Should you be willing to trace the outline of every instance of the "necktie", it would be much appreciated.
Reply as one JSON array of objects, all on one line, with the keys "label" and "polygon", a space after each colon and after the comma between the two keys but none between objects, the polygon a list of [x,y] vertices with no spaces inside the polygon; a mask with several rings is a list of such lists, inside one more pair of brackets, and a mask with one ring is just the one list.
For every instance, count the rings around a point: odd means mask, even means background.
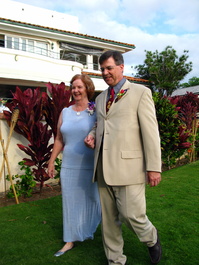
[{"label": "necktie", "polygon": [[106,112],[108,112],[114,99],[114,95],[115,93],[113,88],[111,88],[110,91],[110,96],[106,105]]}]

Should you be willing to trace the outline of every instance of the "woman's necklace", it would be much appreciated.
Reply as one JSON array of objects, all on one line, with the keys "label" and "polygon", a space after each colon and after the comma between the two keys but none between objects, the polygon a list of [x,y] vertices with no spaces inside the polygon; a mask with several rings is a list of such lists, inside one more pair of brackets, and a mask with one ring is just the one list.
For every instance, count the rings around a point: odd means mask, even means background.
[{"label": "woman's necklace", "polygon": [[75,104],[75,108],[76,114],[78,117],[81,113],[81,111],[82,111],[86,108],[82,108],[82,110],[78,110],[77,112],[77,106]]}]

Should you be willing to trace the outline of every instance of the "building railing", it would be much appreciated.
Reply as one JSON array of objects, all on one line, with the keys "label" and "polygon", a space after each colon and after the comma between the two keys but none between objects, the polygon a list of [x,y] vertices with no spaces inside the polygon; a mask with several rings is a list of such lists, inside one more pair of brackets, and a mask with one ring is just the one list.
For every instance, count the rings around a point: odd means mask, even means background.
[{"label": "building railing", "polygon": [[52,51],[52,50],[40,47],[35,45],[31,45],[26,43],[19,43],[18,41],[4,40],[0,40],[0,48],[6,48],[11,49],[18,50],[30,53],[32,53],[40,55],[45,56],[56,59],[60,59],[60,53]]},{"label": "building railing", "polygon": [[[83,64],[84,68],[87,69],[91,67],[91,69],[95,70],[99,70],[98,64],[92,63],[91,62],[88,68],[88,64],[86,61],[82,61],[79,54],[77,54],[69,52],[63,56],[63,50],[60,50],[60,52],[55,52],[48,48],[43,48],[39,46],[27,44],[28,43],[20,43],[19,41],[5,40],[0,40],[0,48],[4,48],[18,50],[25,52],[31,53],[48,57],[54,59],[77,62]],[[49,44],[46,44],[46,46],[49,46]]]}]

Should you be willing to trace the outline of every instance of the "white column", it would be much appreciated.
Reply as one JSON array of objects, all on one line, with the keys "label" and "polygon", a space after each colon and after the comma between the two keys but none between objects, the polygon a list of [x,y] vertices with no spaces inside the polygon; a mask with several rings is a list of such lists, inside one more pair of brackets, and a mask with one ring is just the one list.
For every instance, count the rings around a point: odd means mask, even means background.
[{"label": "white column", "polygon": [[93,70],[93,56],[91,55],[87,55],[87,65],[89,70]]}]

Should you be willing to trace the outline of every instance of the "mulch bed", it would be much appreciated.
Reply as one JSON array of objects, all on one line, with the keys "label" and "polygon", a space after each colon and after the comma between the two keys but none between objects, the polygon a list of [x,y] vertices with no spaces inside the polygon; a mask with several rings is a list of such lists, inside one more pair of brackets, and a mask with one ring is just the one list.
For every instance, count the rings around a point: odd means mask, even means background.
[{"label": "mulch bed", "polygon": [[[44,199],[56,196],[61,194],[61,188],[59,184],[55,184],[57,185],[51,185],[43,187],[41,194],[40,191],[39,187],[35,187],[32,197],[28,198],[18,197],[19,203],[27,202]],[[5,192],[1,192],[0,195],[0,207],[8,206],[11,205],[16,204],[16,202],[15,198],[7,198]]]}]

